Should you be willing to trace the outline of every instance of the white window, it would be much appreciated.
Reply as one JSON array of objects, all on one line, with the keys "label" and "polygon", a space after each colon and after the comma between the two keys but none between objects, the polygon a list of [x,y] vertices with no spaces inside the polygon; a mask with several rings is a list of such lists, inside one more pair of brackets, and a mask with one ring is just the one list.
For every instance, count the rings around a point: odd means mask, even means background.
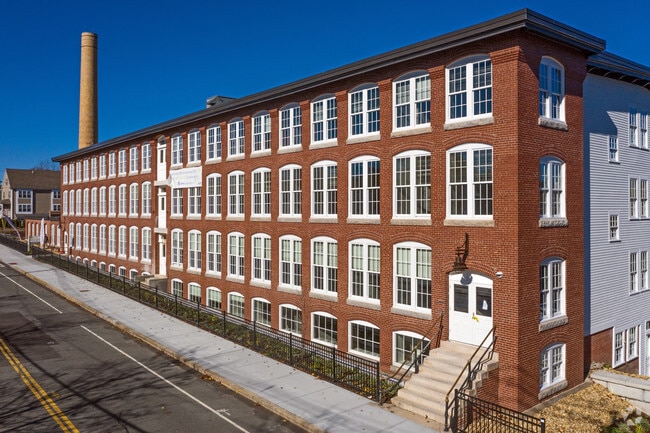
[{"label": "white window", "polygon": [[114,256],[116,253],[116,228],[114,225],[110,225],[112,226],[109,226],[108,235],[108,254]]},{"label": "white window", "polygon": [[127,160],[126,149],[123,149],[119,151],[118,156],[118,174],[121,175],[125,175],[127,172]]},{"label": "white window", "polygon": [[207,233],[206,244],[207,252],[206,256],[207,264],[207,272],[215,274],[221,274],[222,268],[222,256],[221,233],[215,231],[211,231]]},{"label": "white window", "polygon": [[446,69],[447,93],[447,121],[463,120],[491,116],[492,112],[492,85],[491,60],[483,56],[464,59],[452,65]]},{"label": "white window", "polygon": [[648,290],[648,251],[641,251],[640,254],[640,275],[639,273],[640,281],[639,286],[641,290]]},{"label": "white window", "polygon": [[425,245],[413,242],[398,243],[394,247],[394,305],[401,307],[416,309],[431,309],[431,248]]},{"label": "white window", "polygon": [[171,260],[171,265],[173,266],[182,267],[183,263],[183,234],[182,230],[174,229],[171,233],[172,237]]},{"label": "white window", "polygon": [[493,214],[493,169],[492,150],[491,146],[479,144],[468,144],[453,148],[447,152],[447,218],[464,218],[491,219]]},{"label": "white window", "polygon": [[171,286],[172,292],[173,295],[182,298],[183,294],[183,284],[181,280],[175,279],[174,279]]},{"label": "white window", "polygon": [[648,183],[647,179],[641,179],[639,185],[640,185],[639,189],[640,211],[640,218],[648,218]]},{"label": "white window", "polygon": [[97,250],[97,226],[96,224],[92,224],[90,230],[90,246],[91,252],[96,252]]},{"label": "white window", "polygon": [[68,214],[68,191],[64,191],[63,194],[63,206],[62,213],[64,216]]},{"label": "white window", "polygon": [[218,289],[214,287],[208,287],[206,290],[206,305],[211,308],[215,309],[220,310],[222,305],[222,292]]},{"label": "white window", "polygon": [[139,251],[139,233],[138,227],[131,227],[129,237],[130,246],[129,251],[129,259],[137,259]]},{"label": "white window", "polygon": [[270,150],[271,142],[271,124],[269,112],[253,115],[252,122],[252,129],[253,135],[252,146],[253,144],[252,152],[255,153]]},{"label": "white window", "polygon": [[90,224],[86,223],[83,226],[83,250],[88,252],[89,248],[90,237],[89,232],[89,225]]},{"label": "white window", "polygon": [[614,241],[619,240],[619,218],[617,214],[610,214],[609,217],[609,239],[610,241]]},{"label": "white window", "polygon": [[637,191],[638,185],[638,180],[635,178],[629,178],[629,214],[631,219],[638,218],[638,189]]},{"label": "white window", "polygon": [[302,336],[302,311],[298,308],[292,305],[288,304],[280,305],[280,321],[279,326],[280,330],[291,333],[298,336]]},{"label": "white window", "polygon": [[[79,251],[82,247],[83,240],[82,233],[82,224],[77,222],[76,227],[75,244],[75,248]],[[81,258],[77,258],[78,261]]]},{"label": "white window", "polygon": [[198,284],[194,283],[189,283],[188,286],[188,300],[195,303],[200,303],[201,301],[201,288]]},{"label": "white window", "polygon": [[302,285],[302,242],[300,238],[290,235],[280,237],[280,285],[296,289],[301,291]]},{"label": "white window", "polygon": [[399,130],[412,129],[422,127],[430,126],[430,110],[431,100],[430,77],[427,71],[416,71],[400,77],[393,82],[393,130]]},{"label": "white window", "polygon": [[565,270],[564,272],[565,263],[563,260],[556,258],[545,260],[540,266],[540,321],[548,320],[565,315]]},{"label": "white window", "polygon": [[139,166],[138,155],[138,148],[134,146],[129,149],[129,173],[132,174],[137,174]]},{"label": "white window", "polygon": [[613,361],[614,359],[613,366],[615,367],[625,362],[625,331],[615,332],[614,338]]},{"label": "white window", "polygon": [[336,317],[328,313],[322,312],[312,313],[312,317],[311,324],[312,322],[311,339],[313,340],[328,345],[337,346],[338,333],[337,328],[338,325]]},{"label": "white window", "polygon": [[564,121],[564,68],[558,63],[544,56],[540,64],[539,71],[539,116],[555,120]]},{"label": "white window", "polygon": [[192,130],[188,135],[188,163],[197,162],[201,162],[201,140],[200,131],[196,130]]},{"label": "white window", "polygon": [[[82,190],[77,188],[76,193],[76,215],[78,215],[78,216],[82,214],[82,205],[83,201]],[[30,193],[31,195],[31,190]]]},{"label": "white window", "polygon": [[210,161],[215,160],[220,160],[222,155],[222,137],[221,130],[220,126],[216,125],[208,128],[206,134],[207,132],[207,157],[206,159]]},{"label": "white window", "polygon": [[336,162],[330,161],[321,161],[311,166],[312,188],[312,216],[319,217],[337,217],[338,212],[337,205],[337,167]]},{"label": "white window", "polygon": [[189,187],[188,190],[188,215],[200,216],[202,211],[201,206],[201,187]]},{"label": "white window", "polygon": [[289,216],[302,217],[302,170],[300,166],[296,165],[290,165],[280,168],[280,215],[285,216]]},{"label": "white window", "polygon": [[244,199],[244,173],[240,171],[229,173],[228,178],[228,197],[229,215],[234,216],[244,216],[244,208],[245,204]]},{"label": "white window", "polygon": [[294,146],[301,146],[302,142],[302,118],[300,106],[297,104],[291,104],[280,110],[280,148],[286,148]]},{"label": "white window", "polygon": [[74,163],[70,163],[69,166],[69,170],[68,174],[69,176],[68,180],[69,184],[74,184],[75,178],[74,179],[75,173],[75,165]]},{"label": "white window", "polygon": [[127,189],[125,184],[121,184],[123,185],[119,185],[118,211],[118,215],[124,216],[126,215],[127,203]]},{"label": "white window", "polygon": [[207,190],[207,209],[206,214],[209,216],[220,216],[222,213],[222,189],[221,174],[212,174],[207,176],[206,180]]},{"label": "white window", "polygon": [[630,293],[634,293],[638,291],[638,273],[637,252],[631,252],[629,262],[630,286]]},{"label": "white window", "polygon": [[349,161],[349,216],[354,217],[360,217],[379,218],[380,212],[380,159],[373,157],[359,157]]},{"label": "white window", "polygon": [[141,169],[143,172],[150,171],[151,169],[151,144],[147,142],[147,143],[142,144],[141,149],[142,154]]},{"label": "white window", "polygon": [[126,258],[127,252],[127,233],[126,226],[120,226],[118,230],[118,257],[125,258]]},{"label": "white window", "polygon": [[628,362],[638,356],[638,340],[637,336],[638,332],[637,333],[638,328],[636,326],[628,329],[627,334],[627,360]]},{"label": "white window", "polygon": [[171,215],[183,215],[183,188],[172,188],[172,204]]},{"label": "white window", "polygon": [[431,213],[431,158],[430,153],[422,151],[409,151],[400,154],[394,157],[393,166],[393,208],[394,217],[430,217]]},{"label": "white window", "polygon": [[271,278],[271,241],[270,236],[263,234],[256,234],[252,236],[252,248],[253,252],[252,257],[252,280],[259,282],[270,284]]},{"label": "white window", "polygon": [[106,254],[106,226],[102,224],[102,225],[99,226],[99,253],[102,254]]},{"label": "white window", "polygon": [[109,177],[114,177],[116,174],[116,153],[114,152],[110,152],[109,155],[109,159],[108,163],[109,167]]},{"label": "white window", "polygon": [[379,359],[380,353],[380,329],[371,323],[363,321],[351,321],[349,324],[349,351],[374,358]]},{"label": "white window", "polygon": [[99,189],[99,216],[105,216],[106,214],[106,187],[104,186]]},{"label": "white window", "polygon": [[266,217],[270,216],[271,196],[271,170],[266,168],[261,168],[252,172],[252,176],[253,180],[252,185],[252,214],[255,216],[262,216]]},{"label": "white window", "polygon": [[84,181],[88,181],[90,177],[89,166],[89,160],[87,159],[86,158],[83,162],[83,179]]},{"label": "white window", "polygon": [[422,335],[408,331],[399,331],[393,333],[393,365],[402,365],[406,360],[412,362],[416,359],[414,357],[428,356],[430,350],[422,351],[422,347],[428,347],[429,340],[423,337]]},{"label": "white window", "polygon": [[28,213],[32,213],[33,199],[33,190],[17,190],[16,197],[17,195],[17,213],[20,214]]},{"label": "white window", "polygon": [[83,213],[84,217],[89,215],[90,203],[90,192],[88,188],[83,189]]},{"label": "white window", "polygon": [[245,275],[245,266],[244,243],[244,236],[240,233],[230,233],[228,236],[228,275],[238,279],[243,279]]},{"label": "white window", "polygon": [[245,145],[244,141],[245,137],[244,132],[244,123],[242,119],[232,120],[228,125],[229,143],[229,150],[228,157],[240,155],[244,155],[244,145]]},{"label": "white window", "polygon": [[151,228],[142,228],[142,261],[151,261],[151,241],[152,243],[151,234]]},{"label": "white window", "polygon": [[262,298],[253,298],[252,303],[252,314],[251,321],[267,326],[271,326],[271,306],[270,302]]},{"label": "white window", "polygon": [[98,200],[97,194],[98,192],[96,187],[95,187],[91,189],[91,207],[90,211],[92,216],[96,216],[97,214],[97,198]]},{"label": "white window", "polygon": [[647,149],[648,147],[648,115],[644,112],[639,112],[639,143],[640,147]]},{"label": "white window", "polygon": [[370,84],[356,89],[349,93],[348,97],[350,118],[349,121],[349,136],[353,137],[358,136],[378,135],[380,131],[380,101],[379,88],[374,84]]},{"label": "white window", "polygon": [[91,178],[92,180],[96,180],[98,175],[97,166],[97,157],[92,157],[91,162]]},{"label": "white window", "polygon": [[172,137],[172,157],[171,166],[179,166],[183,164],[183,137],[179,134],[177,134]]},{"label": "white window", "polygon": [[106,166],[106,156],[107,155],[103,154],[99,156],[99,178],[101,179],[105,178],[107,173]]},{"label": "white window", "polygon": [[234,292],[228,294],[228,313],[235,316],[239,317],[244,318],[245,312],[245,301],[244,296],[239,293]]},{"label": "white window", "polygon": [[336,239],[323,237],[318,237],[311,240],[312,255],[311,268],[312,279],[311,286],[313,290],[332,294],[336,294],[338,290],[338,252]]},{"label": "white window", "polygon": [[631,108],[629,114],[629,146],[637,147],[639,146],[638,135],[638,114],[636,109]]},{"label": "white window", "polygon": [[54,212],[57,212],[61,210],[61,191],[57,189],[51,191],[50,204],[50,210]]},{"label": "white window", "polygon": [[540,358],[540,390],[556,384],[565,379],[565,344],[554,344],[542,351]]},{"label": "white window", "polygon": [[151,215],[152,205],[152,191],[151,182],[144,182],[142,185],[142,216]]},{"label": "white window", "polygon": [[63,185],[67,185],[68,183],[68,166],[66,165],[62,165],[62,183]]},{"label": "white window", "polygon": [[188,234],[188,269],[195,270],[201,270],[202,265],[201,244],[201,232],[195,230],[191,230]]},{"label": "white window", "polygon": [[336,140],[337,138],[337,102],[335,96],[327,96],[311,103],[312,122],[311,126],[312,130],[312,143],[324,143]]},{"label": "white window", "polygon": [[378,302],[380,298],[380,244],[374,241],[366,239],[359,239],[350,241],[348,250],[349,258],[349,279],[350,297],[357,298],[374,302]]},{"label": "white window", "polygon": [[556,218],[565,217],[565,213],[564,174],[565,165],[562,161],[552,158],[543,158],[540,163],[540,218]]},{"label": "white window", "polygon": [[138,194],[138,189],[139,185],[136,183],[130,184],[129,207],[129,216],[138,216],[138,205],[139,201]]}]

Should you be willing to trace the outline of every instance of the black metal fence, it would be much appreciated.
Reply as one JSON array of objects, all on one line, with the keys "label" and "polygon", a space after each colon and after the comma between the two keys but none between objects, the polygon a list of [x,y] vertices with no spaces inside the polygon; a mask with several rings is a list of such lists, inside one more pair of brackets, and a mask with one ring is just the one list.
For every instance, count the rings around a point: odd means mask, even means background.
[{"label": "black metal fence", "polygon": [[545,419],[533,417],[466,394],[456,390],[454,401],[454,408],[450,426],[453,433],[545,433]]},{"label": "black metal fence", "polygon": [[0,244],[7,246],[22,253],[22,254],[27,255],[29,254],[29,247],[27,243],[23,242],[16,238],[16,237],[4,234],[0,234]]},{"label": "black metal fence", "polygon": [[37,247],[32,247],[32,254],[34,259],[47,263],[169,314],[189,323],[267,356],[380,402],[385,388],[389,389],[392,383],[380,374],[379,362],[352,355],[327,346],[310,341],[289,333],[277,331],[267,326],[228,313],[222,310],[207,307],[198,301],[193,302],[173,294],[150,287],[138,281],[98,269],[87,264]]}]

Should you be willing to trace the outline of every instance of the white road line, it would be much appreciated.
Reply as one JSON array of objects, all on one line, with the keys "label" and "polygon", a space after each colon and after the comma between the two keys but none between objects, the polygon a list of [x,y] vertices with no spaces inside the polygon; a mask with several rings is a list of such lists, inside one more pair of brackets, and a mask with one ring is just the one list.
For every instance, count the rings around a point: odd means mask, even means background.
[{"label": "white road line", "polygon": [[221,418],[232,425],[239,430],[246,433],[250,433],[250,432],[221,414],[222,410],[215,410],[203,402],[171,382],[159,374],[137,360],[120,349],[89,329],[82,325],[80,326],[91,334],[124,356],[131,360],[141,367],[160,379],[203,407]]},{"label": "white road line", "polygon": [[55,307],[51,304],[28,289],[17,282],[8,276],[0,272],[0,276],[4,277],[8,280],[12,282],[27,292],[59,313],[62,314],[63,312]]}]

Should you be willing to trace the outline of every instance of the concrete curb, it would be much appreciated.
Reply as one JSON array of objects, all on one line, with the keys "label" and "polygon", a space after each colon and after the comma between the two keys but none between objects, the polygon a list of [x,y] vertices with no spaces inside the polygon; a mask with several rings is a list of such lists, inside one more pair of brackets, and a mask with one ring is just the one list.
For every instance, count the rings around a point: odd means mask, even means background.
[{"label": "concrete curb", "polygon": [[198,363],[179,354],[151,338],[136,331],[131,328],[83,302],[17,266],[12,265],[13,268],[31,280],[41,285],[62,298],[107,322],[121,331],[139,340],[153,348],[182,363],[186,366],[200,373],[209,377],[214,381],[249,400],[282,417],[293,424],[311,433],[326,433],[326,431],[315,425],[308,422],[301,417],[264,398],[216,373],[203,367]]}]

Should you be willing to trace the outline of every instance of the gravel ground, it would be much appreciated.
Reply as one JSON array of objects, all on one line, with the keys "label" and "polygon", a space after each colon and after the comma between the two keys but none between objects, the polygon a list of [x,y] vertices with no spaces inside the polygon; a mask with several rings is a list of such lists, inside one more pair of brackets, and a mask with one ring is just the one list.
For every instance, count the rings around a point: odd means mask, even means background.
[{"label": "gravel ground", "polygon": [[621,418],[633,410],[630,403],[617,395],[610,392],[601,385],[593,383],[589,386],[575,393],[564,397],[534,416],[546,418],[546,433],[600,433],[604,427],[608,427],[616,420]]}]

